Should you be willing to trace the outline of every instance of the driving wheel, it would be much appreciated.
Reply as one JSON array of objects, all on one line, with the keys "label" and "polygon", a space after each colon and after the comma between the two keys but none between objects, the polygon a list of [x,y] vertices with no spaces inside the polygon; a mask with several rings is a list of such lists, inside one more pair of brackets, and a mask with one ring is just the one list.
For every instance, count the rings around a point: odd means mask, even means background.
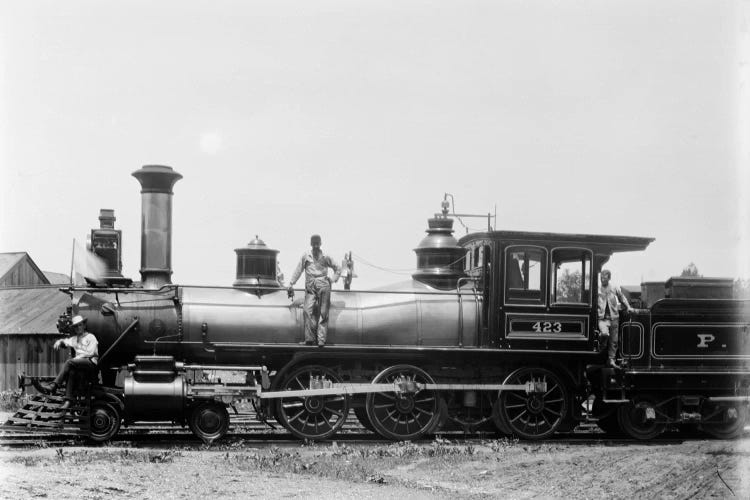
[{"label": "driving wheel", "polygon": [[546,382],[546,390],[538,392],[527,393],[520,390],[505,390],[501,392],[496,405],[496,425],[501,432],[506,431],[513,435],[526,439],[543,439],[553,434],[565,419],[568,409],[568,392],[564,383],[556,373],[544,368],[521,368],[510,374],[503,384],[510,385],[525,384],[529,382]]},{"label": "driving wheel", "polygon": [[439,398],[435,391],[420,389],[418,384],[433,384],[433,379],[423,370],[411,365],[395,365],[384,370],[373,379],[374,384],[393,384],[404,388],[404,392],[387,392],[371,393],[367,395],[366,404],[368,417],[376,432],[385,438],[399,441],[417,439],[425,433],[434,431],[436,422],[440,419],[440,410]]},{"label": "driving wheel", "polygon": [[[277,402],[276,410],[279,421],[293,434],[301,439],[316,440],[327,439],[338,431],[344,423],[349,410],[350,403],[348,395],[326,395],[324,396],[295,396],[280,398]],[[325,386],[331,383],[341,383],[341,378],[332,370],[324,366],[311,365],[298,368],[289,375],[278,390],[305,390],[310,389],[317,385]]]}]

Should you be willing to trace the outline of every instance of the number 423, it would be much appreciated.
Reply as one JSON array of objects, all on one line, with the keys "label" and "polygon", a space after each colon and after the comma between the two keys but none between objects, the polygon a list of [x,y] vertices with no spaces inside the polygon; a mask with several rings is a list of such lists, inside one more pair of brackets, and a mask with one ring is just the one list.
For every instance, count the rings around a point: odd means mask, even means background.
[{"label": "number 423", "polygon": [[543,322],[539,321],[531,325],[535,332],[544,333],[560,333],[562,330],[562,326],[560,322],[551,322],[547,321]]}]

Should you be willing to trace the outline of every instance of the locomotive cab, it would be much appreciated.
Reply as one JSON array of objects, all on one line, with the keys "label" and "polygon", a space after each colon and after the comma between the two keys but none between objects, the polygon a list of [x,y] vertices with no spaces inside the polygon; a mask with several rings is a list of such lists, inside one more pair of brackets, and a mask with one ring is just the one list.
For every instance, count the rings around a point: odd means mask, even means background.
[{"label": "locomotive cab", "polygon": [[465,269],[485,298],[483,316],[486,322],[486,345],[504,350],[558,353],[578,353],[599,354],[600,344],[597,328],[597,276],[602,267],[615,252],[642,251],[652,242],[653,238],[507,231],[493,231],[468,235],[458,242],[465,250]]}]

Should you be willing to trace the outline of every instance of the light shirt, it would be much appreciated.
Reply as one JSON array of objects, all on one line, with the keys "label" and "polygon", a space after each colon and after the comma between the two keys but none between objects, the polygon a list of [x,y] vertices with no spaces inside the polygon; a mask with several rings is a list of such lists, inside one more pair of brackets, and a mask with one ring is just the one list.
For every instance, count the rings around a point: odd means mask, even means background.
[{"label": "light shirt", "polygon": [[[598,292],[598,319],[604,319],[606,315],[613,319],[618,319],[619,312],[621,303],[625,305],[628,309],[630,307],[628,302],[621,290],[620,287],[610,284],[605,287],[600,284]],[[609,308],[609,314],[605,315],[607,307]]]},{"label": "light shirt", "polygon": [[319,256],[316,260],[312,251],[307,251],[301,258],[290,280],[290,286],[294,285],[304,270],[307,282],[318,278],[327,277],[329,268],[333,269],[335,273],[334,281],[338,280],[340,273],[340,267],[334,263],[332,259],[321,251]]},{"label": "light shirt", "polygon": [[73,336],[62,340],[62,344],[75,349],[75,358],[90,358],[95,364],[98,360],[98,342],[95,336],[89,332],[85,332],[82,336]]}]

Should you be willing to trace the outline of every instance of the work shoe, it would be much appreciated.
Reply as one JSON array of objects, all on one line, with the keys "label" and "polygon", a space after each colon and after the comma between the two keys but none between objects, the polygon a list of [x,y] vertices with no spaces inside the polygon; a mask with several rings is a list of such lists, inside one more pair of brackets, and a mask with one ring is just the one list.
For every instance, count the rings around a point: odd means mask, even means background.
[{"label": "work shoe", "polygon": [[315,345],[314,341],[302,341],[304,342],[299,342],[299,346],[300,345],[312,346]]},{"label": "work shoe", "polygon": [[318,342],[318,347],[321,348],[325,346],[325,342]]},{"label": "work shoe", "polygon": [[54,382],[48,383],[40,383],[41,388],[47,393],[49,394],[53,394],[57,389],[57,383],[53,381]]}]

